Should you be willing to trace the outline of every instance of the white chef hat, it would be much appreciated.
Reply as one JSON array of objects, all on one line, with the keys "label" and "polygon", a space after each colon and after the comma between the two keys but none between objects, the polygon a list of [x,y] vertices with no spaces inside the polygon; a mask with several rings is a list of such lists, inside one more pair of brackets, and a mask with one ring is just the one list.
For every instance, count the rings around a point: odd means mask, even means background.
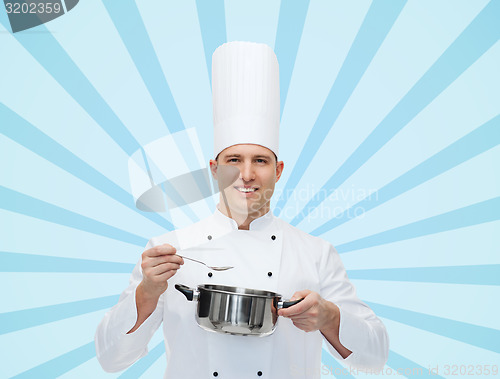
[{"label": "white chef hat", "polygon": [[238,144],[255,144],[263,146],[274,152],[278,156],[280,110],[279,75],[279,70],[277,58],[272,49],[268,45],[259,43],[235,41],[220,45],[212,55],[212,83],[213,105],[214,139],[214,157],[226,148]]}]

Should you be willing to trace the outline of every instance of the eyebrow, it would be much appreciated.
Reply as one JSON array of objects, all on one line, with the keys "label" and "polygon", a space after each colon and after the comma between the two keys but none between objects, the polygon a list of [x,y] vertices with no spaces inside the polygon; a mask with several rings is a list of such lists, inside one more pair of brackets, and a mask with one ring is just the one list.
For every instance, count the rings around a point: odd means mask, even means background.
[{"label": "eyebrow", "polygon": [[[231,154],[223,156],[224,160],[225,159],[237,157],[235,158],[241,158],[241,154]],[[260,155],[255,155],[251,157],[254,158],[262,158],[271,159],[271,157],[270,155],[266,155],[258,154]]]},{"label": "eyebrow", "polygon": [[257,155],[252,158],[262,158],[271,159],[271,156],[269,155]]}]

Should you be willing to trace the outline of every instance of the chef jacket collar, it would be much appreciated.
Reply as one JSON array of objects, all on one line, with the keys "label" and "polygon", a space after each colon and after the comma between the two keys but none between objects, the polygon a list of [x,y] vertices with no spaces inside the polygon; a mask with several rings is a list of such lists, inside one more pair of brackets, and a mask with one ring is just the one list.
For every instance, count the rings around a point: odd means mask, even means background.
[{"label": "chef jacket collar", "polygon": [[[271,211],[268,211],[266,214],[252,221],[249,226],[249,230],[264,230],[271,226],[275,219],[275,217]],[[238,226],[235,220],[225,215],[219,210],[219,206],[217,205],[214,215],[215,221],[221,226],[225,229],[234,230],[238,230]]]}]

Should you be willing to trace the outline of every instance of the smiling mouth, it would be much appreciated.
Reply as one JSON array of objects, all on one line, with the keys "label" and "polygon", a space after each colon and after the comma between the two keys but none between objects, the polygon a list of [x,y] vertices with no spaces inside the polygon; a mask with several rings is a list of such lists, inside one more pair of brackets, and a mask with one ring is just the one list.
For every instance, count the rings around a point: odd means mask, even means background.
[{"label": "smiling mouth", "polygon": [[242,193],[252,193],[258,190],[258,188],[250,187],[233,187],[237,190]]}]

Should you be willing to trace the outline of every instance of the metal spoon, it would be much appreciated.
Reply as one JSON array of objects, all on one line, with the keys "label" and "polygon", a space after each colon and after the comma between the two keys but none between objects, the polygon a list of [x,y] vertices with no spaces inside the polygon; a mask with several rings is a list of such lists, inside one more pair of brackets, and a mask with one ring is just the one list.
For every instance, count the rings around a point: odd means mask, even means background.
[{"label": "metal spoon", "polygon": [[187,257],[177,254],[179,256],[183,258],[183,259],[187,259],[192,261],[198,263],[205,265],[206,267],[215,271],[223,271],[228,270],[234,268],[233,266],[210,266],[203,262],[192,258]]},{"label": "metal spoon", "polygon": [[[233,266],[210,266],[203,262],[195,259],[191,258],[178,254],[177,255],[184,259],[191,260],[191,261],[205,265],[208,268],[215,271],[223,271],[228,270],[234,268]],[[197,249],[200,250],[220,250],[223,248],[198,248],[195,247],[191,248],[181,249],[180,251],[184,252],[184,251]]]}]

